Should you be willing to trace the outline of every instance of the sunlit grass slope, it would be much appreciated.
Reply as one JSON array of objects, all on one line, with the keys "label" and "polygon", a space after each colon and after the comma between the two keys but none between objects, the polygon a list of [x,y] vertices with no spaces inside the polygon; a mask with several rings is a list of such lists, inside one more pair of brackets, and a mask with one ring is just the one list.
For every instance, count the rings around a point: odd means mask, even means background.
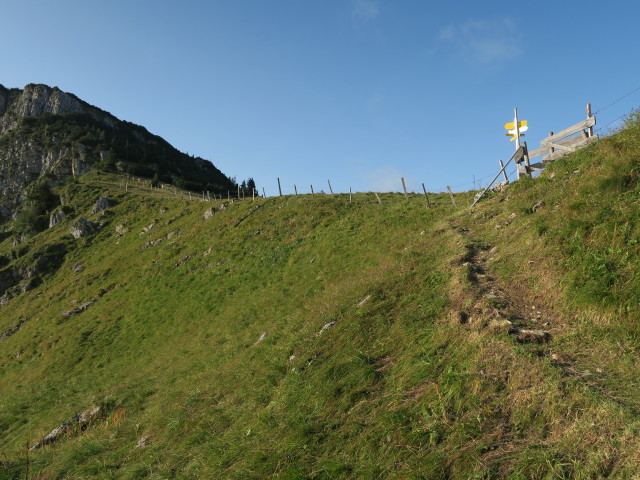
[{"label": "sunlit grass slope", "polygon": [[[26,318],[18,333],[2,341],[2,449],[8,455],[19,457],[25,441],[35,441],[67,418],[107,398],[119,422],[104,422],[31,456],[32,467],[73,477],[116,474],[136,478],[147,474],[174,475],[264,475],[339,470],[377,471],[379,455],[395,459],[394,447],[378,453],[380,442],[393,433],[396,420],[364,421],[384,410],[384,399],[414,375],[411,358],[425,354],[415,345],[432,341],[426,334],[445,313],[447,276],[442,241],[434,242],[433,231],[447,209],[446,198],[434,199],[440,207],[427,210],[418,196],[408,204],[397,196],[384,196],[380,207],[373,196],[356,195],[351,205],[346,197],[319,196],[236,202],[206,221],[202,214],[215,203],[188,201],[123,191],[95,176],[69,188],[76,215],[89,213],[93,201],[108,190],[113,205],[101,220],[107,225],[92,238],[75,240],[67,234],[72,219],[34,238],[30,247],[35,252],[46,244],[64,244],[69,252],[59,270],[38,287],[9,302],[2,310],[2,329]],[[84,302],[99,299],[83,313],[69,317],[63,315]],[[150,447],[133,448],[142,435],[151,435]],[[124,225],[129,232],[118,238],[115,226]],[[5,252],[11,252],[8,238],[2,245]],[[341,455],[333,451],[332,443],[344,450]],[[336,324],[319,333],[330,321]]]},{"label": "sunlit grass slope", "polygon": [[[205,211],[222,203],[190,200],[133,186],[124,192],[117,177],[90,175],[68,186],[71,212],[62,223],[15,248],[6,237],[0,248],[8,266],[30,265],[41,255],[60,260],[39,286],[18,296],[0,308],[0,333],[22,322],[19,331],[0,340],[0,478],[41,478],[160,478],[306,479],[633,478],[640,466],[638,283],[640,126],[632,120],[626,130],[553,165],[540,179],[520,181],[469,210],[475,191],[457,195],[457,210],[445,194],[431,197],[434,208],[427,209],[421,196],[381,195],[382,205],[371,195],[302,196],[238,201],[204,219]],[[104,413],[83,430],[70,433],[49,446],[26,454],[26,448],[77,413],[100,403]],[[546,344],[522,344],[504,331],[488,328],[499,314],[515,321],[537,322],[552,335]],[[69,226],[80,215],[105,225],[98,233],[80,240],[69,236]],[[89,213],[97,198],[108,192],[112,203],[104,215]],[[93,299],[88,309],[71,317],[64,314]],[[489,282],[505,296],[498,299],[482,286]]]}]

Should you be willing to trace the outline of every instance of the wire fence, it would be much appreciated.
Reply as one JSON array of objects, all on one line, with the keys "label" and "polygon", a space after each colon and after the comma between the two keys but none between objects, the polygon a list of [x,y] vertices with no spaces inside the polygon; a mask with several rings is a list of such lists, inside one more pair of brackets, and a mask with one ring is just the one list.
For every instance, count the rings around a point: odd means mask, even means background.
[{"label": "wire fence", "polygon": [[[493,178],[496,174],[489,174],[466,182],[449,185],[441,185],[439,186],[429,185],[429,191],[434,192],[446,192],[449,188],[456,191],[463,190],[471,190],[470,186],[475,190],[480,190],[487,186],[489,180]],[[624,121],[629,117],[630,113],[625,113],[610,121],[606,124],[594,130],[594,133],[598,133],[600,137],[614,135]],[[635,93],[640,91],[640,85],[592,113],[594,116],[609,109]],[[517,172],[517,167],[507,174],[507,179],[513,179]]]},{"label": "wire fence", "polygon": [[[449,185],[434,186],[429,184],[428,189],[429,192],[446,192],[452,190],[460,191],[477,190],[481,190],[488,186],[488,180],[494,178],[496,174],[488,174],[488,175],[474,179],[470,181]],[[227,195],[210,195],[209,192],[195,192],[181,191],[172,186],[164,187],[173,189],[173,194],[200,200],[209,200],[212,198],[221,200],[237,198],[238,199],[244,198],[245,193],[227,192]],[[594,133],[598,133],[602,136],[609,136],[615,134],[624,121],[628,118],[631,113],[625,113],[610,121],[606,124],[594,130]],[[609,109],[635,93],[640,91],[640,86],[638,86],[593,113],[594,116]],[[262,187],[262,192],[254,191],[255,198],[273,196],[277,195],[267,195]],[[516,174],[518,169],[516,167],[506,174],[508,179],[513,179]],[[312,185],[310,193],[312,196],[325,193],[322,187],[314,192]],[[421,192],[411,189],[411,193],[421,194]],[[297,185],[293,186],[296,195],[298,195]],[[329,182],[329,190],[334,193]],[[281,196],[282,190],[279,183],[279,190]],[[249,198],[253,196],[250,191]]]}]

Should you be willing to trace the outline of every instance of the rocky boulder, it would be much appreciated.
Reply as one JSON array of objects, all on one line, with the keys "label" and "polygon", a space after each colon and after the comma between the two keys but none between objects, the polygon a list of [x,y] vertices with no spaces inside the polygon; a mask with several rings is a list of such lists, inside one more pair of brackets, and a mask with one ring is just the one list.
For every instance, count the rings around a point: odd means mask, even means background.
[{"label": "rocky boulder", "polygon": [[104,195],[98,199],[93,207],[92,211],[92,215],[100,212],[104,212],[110,205],[109,199],[108,195]]},{"label": "rocky boulder", "polygon": [[52,212],[51,213],[49,217],[49,228],[51,228],[62,221],[65,217],[65,212],[61,209],[57,209]]},{"label": "rocky boulder", "polygon": [[84,218],[80,218],[77,222],[72,225],[70,229],[70,232],[73,237],[77,239],[90,235],[96,231],[96,225],[89,221]]}]

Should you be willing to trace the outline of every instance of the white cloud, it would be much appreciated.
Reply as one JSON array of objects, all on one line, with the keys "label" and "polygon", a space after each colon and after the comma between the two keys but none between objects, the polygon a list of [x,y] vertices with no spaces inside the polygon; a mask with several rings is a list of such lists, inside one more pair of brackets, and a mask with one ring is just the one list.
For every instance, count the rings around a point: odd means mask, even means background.
[{"label": "white cloud", "polygon": [[367,22],[375,20],[379,14],[379,7],[374,1],[370,0],[352,0],[352,12],[355,17],[360,20]]},{"label": "white cloud", "polygon": [[440,30],[438,37],[441,47],[446,46],[452,49],[452,54],[462,57],[465,62],[474,65],[488,65],[515,60],[523,54],[521,39],[515,24],[511,19],[506,18],[497,20],[491,20],[469,21],[457,24],[447,25]]},{"label": "white cloud", "polygon": [[369,191],[386,192],[395,192],[403,190],[401,180],[402,175],[394,166],[386,166],[374,170],[364,174],[364,178],[366,183],[366,187]]}]

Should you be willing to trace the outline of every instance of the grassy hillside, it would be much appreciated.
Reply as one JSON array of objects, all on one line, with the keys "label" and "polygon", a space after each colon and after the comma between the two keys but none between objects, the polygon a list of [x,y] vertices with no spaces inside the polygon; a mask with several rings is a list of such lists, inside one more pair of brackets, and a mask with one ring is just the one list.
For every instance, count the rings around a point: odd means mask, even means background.
[{"label": "grassy hillside", "polygon": [[[124,192],[117,177],[92,174],[67,187],[69,213],[63,222],[14,248],[7,234],[0,245],[0,271],[36,272],[37,282],[0,308],[0,478],[278,478],[332,479],[337,478],[512,478],[633,478],[640,465],[638,296],[640,125],[632,121],[626,130],[553,165],[540,179],[520,181],[469,210],[475,191],[457,195],[458,210],[445,195],[432,196],[433,209],[427,209],[421,196],[383,195],[380,206],[372,195],[321,195],[248,200],[232,203],[205,220],[204,212],[222,203],[194,201],[136,187]],[[98,404],[103,408],[86,428],[73,428],[53,444],[27,453],[26,449],[60,424]],[[95,234],[75,240],[68,227],[80,216],[105,225]],[[105,213],[90,214],[94,202],[107,192],[112,203]]]}]

